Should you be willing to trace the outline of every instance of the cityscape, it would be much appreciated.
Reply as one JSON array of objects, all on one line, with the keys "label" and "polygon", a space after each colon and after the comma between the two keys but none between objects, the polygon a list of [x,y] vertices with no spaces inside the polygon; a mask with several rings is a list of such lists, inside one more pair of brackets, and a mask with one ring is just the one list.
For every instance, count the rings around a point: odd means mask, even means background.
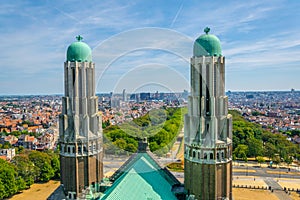
[{"label": "cityscape", "polygon": [[3,0],[0,4],[1,43],[0,86],[0,199],[21,200],[188,200],[245,200],[249,199],[300,200],[300,84],[299,80],[300,28],[298,24],[300,1],[276,0],[238,2],[217,0],[212,2],[179,0],[175,1],[136,1],[124,2],[119,0],[103,1],[40,1],[25,0],[12,2]]},{"label": "cityscape", "polygon": [[[23,146],[28,149],[56,149],[58,134],[58,118],[62,106],[61,95],[41,95],[37,96],[33,95],[31,96],[4,96],[0,97],[0,111],[1,115],[0,124],[0,132],[7,134],[1,137],[1,143],[9,142],[11,146]],[[300,92],[293,89],[289,91],[248,92],[234,92],[228,91],[227,94],[229,98],[229,110],[238,110],[244,117],[248,121],[258,124],[274,133],[288,133],[294,131],[300,131]],[[123,94],[96,94],[99,98],[98,106],[102,114],[103,123],[107,122],[113,125],[118,124],[135,119],[144,115],[152,109],[159,109],[163,107],[183,107],[187,106],[188,96],[187,91],[179,93],[159,93],[126,94],[125,98]],[[295,134],[294,138],[288,138],[296,143],[300,144],[300,138]],[[138,98],[138,100],[129,96],[142,96],[145,94],[152,98]],[[9,133],[24,132],[27,137],[22,134],[18,137]]]},{"label": "cityscape", "polygon": [[[13,147],[17,147],[21,146],[27,149],[35,150],[56,149],[58,134],[58,119],[62,106],[61,95],[55,95],[53,96],[5,96],[1,97],[1,117],[0,132],[5,133],[0,140],[2,145],[6,144]],[[162,93],[160,94],[159,98],[146,100],[141,97],[141,102],[134,100],[125,100],[122,94],[118,95],[106,94],[98,94],[99,100],[99,109],[102,113],[102,119],[104,123],[114,125],[123,123],[145,115],[152,109],[159,109],[165,106],[175,107],[186,106],[187,96],[186,91],[178,94]],[[10,160],[13,158],[5,153],[2,153],[2,158],[6,160]],[[134,96],[140,96],[140,94],[134,94]]]},{"label": "cityscape", "polygon": [[[20,150],[35,150],[37,151],[56,150],[59,136],[58,125],[59,114],[62,106],[61,95],[42,95],[20,96],[1,96],[1,122],[0,127],[2,135],[0,139],[1,151],[1,159],[11,162]],[[229,98],[229,110],[237,110],[248,121],[259,125],[264,129],[276,134],[283,134],[287,136],[287,140],[298,145],[300,144],[299,131],[300,133],[300,104],[300,92],[293,89],[289,91],[244,92],[226,92]],[[164,93],[164,92],[128,94],[124,93],[116,94],[111,93],[105,94],[96,94],[99,98],[98,104],[104,125],[116,125],[136,119],[149,113],[149,111],[168,107],[187,107],[188,95],[187,91],[175,93]],[[165,160],[158,159],[165,164],[173,160],[177,160],[178,156],[168,153],[163,156]],[[108,167],[104,166],[104,170],[107,175],[111,174],[120,164],[113,164],[114,167]],[[123,154],[115,157],[117,163],[124,162],[127,156]],[[111,151],[104,156],[104,163],[108,163],[110,159]],[[175,173],[176,177],[183,182],[183,175]],[[242,176],[240,172],[234,172],[234,178]],[[290,175],[285,175],[284,169],[281,176],[285,177]],[[140,98],[140,96],[147,96],[147,98]],[[238,169],[243,167],[235,165]]]}]

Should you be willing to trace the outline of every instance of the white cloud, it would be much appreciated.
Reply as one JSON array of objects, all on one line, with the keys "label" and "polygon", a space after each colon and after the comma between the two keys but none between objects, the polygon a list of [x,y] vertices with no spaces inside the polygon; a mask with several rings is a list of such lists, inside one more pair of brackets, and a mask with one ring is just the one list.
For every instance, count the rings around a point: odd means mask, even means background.
[{"label": "white cloud", "polygon": [[263,38],[258,39],[253,41],[248,41],[227,43],[224,52],[228,59],[228,65],[232,68],[236,70],[245,70],[245,66],[247,66],[246,70],[247,69],[262,67],[275,68],[279,68],[288,65],[293,68],[298,68],[298,64],[296,64],[300,62],[299,54],[300,56],[300,36],[292,31],[283,33],[271,35],[267,35]]}]

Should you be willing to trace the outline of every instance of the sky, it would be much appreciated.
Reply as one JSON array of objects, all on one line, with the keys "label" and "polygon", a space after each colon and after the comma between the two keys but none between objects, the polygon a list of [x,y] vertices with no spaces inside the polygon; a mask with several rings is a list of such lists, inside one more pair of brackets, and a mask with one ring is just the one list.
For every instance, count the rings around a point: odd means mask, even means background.
[{"label": "sky", "polygon": [[251,91],[300,89],[300,23],[300,1],[292,0],[227,1],[217,0],[213,1],[193,0],[151,0],[138,1],[104,0],[100,1],[94,0],[85,1],[53,0],[49,1],[33,0],[1,0],[0,5],[0,42],[1,46],[0,63],[0,95],[21,94],[63,94],[63,68],[66,57],[67,47],[74,41],[77,35],[81,35],[84,41],[91,47],[93,54],[93,61],[96,65],[96,87],[97,93],[113,92],[117,93],[126,88],[127,93],[145,91],[164,91],[179,92],[189,88],[190,60],[192,53],[194,40],[202,34],[205,27],[210,27],[211,33],[219,37],[222,47],[222,53],[226,59],[226,90],[237,91]]}]

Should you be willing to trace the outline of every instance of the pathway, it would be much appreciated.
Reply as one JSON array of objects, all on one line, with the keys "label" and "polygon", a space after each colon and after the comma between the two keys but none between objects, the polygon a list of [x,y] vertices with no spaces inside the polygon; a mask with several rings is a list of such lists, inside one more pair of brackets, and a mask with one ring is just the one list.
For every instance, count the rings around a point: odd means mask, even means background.
[{"label": "pathway", "polygon": [[292,200],[288,194],[283,191],[283,189],[273,178],[269,177],[263,177],[264,180],[267,185],[271,187],[271,188],[274,192],[275,195],[281,200]]}]

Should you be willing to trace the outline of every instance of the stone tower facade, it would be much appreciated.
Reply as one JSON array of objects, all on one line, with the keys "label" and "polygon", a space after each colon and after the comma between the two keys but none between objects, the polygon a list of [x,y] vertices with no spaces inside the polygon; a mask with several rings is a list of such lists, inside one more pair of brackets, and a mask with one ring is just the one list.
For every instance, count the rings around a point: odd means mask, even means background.
[{"label": "stone tower facade", "polygon": [[199,37],[194,44],[194,54],[191,60],[191,94],[188,101],[188,113],[185,117],[185,153],[184,168],[185,178],[184,182],[185,188],[188,194],[198,200],[225,199],[232,199],[232,122],[231,115],[228,115],[228,99],[225,93],[225,59],[221,53],[221,47],[219,39],[215,35],[208,34],[209,28],[205,29],[206,34]]},{"label": "stone tower facade", "polygon": [[98,98],[95,94],[95,65],[91,59],[91,49],[87,44],[81,41],[83,37],[77,36],[78,41],[73,43],[68,47],[67,54],[67,60],[64,64],[64,89],[65,87],[64,97],[62,97],[62,112],[60,116],[59,133],[61,172],[61,184],[63,184],[65,194],[68,199],[76,199],[85,188],[97,185],[103,177],[103,162],[102,127],[102,121],[100,113],[98,111]]}]

